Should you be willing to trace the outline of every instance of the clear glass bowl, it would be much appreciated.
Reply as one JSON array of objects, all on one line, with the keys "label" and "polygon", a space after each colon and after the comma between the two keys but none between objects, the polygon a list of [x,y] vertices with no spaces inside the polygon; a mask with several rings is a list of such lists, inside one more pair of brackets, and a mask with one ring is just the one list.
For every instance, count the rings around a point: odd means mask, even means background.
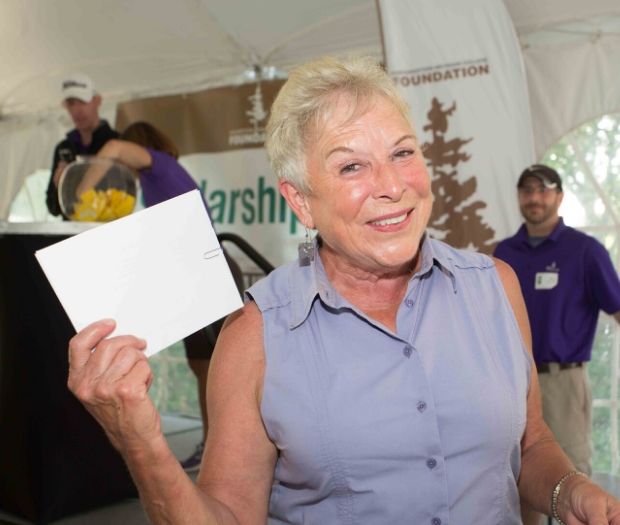
[{"label": "clear glass bowl", "polygon": [[130,168],[109,159],[92,157],[72,162],[67,165],[60,178],[58,190],[61,209],[66,216],[75,221],[100,222],[107,222],[131,214],[135,207],[137,190],[136,177]]}]

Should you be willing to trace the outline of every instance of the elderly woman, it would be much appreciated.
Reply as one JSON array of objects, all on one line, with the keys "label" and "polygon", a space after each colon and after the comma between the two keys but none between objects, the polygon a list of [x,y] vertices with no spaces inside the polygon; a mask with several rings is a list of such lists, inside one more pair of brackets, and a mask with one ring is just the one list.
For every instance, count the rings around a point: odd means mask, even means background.
[{"label": "elderly woman", "polygon": [[268,128],[268,151],[284,197],[306,228],[319,230],[314,245],[303,247],[300,260],[281,267],[247,291],[248,303],[225,324],[214,356],[208,384],[210,428],[200,473],[195,485],[180,468],[162,434],[158,415],[147,394],[152,376],[139,338],[127,335],[106,338],[114,328],[113,320],[98,321],[76,335],[70,343],[70,388],[99,421],[128,464],[151,520],[158,523],[430,524],[520,524],[519,500],[568,524],[620,524],[620,504],[575,470],[542,421],[536,372],[532,365],[527,318],[517,281],[509,266],[482,255],[458,251],[424,234],[433,202],[429,176],[405,104],[384,72],[370,61],[322,59],[293,71],[274,104]]}]

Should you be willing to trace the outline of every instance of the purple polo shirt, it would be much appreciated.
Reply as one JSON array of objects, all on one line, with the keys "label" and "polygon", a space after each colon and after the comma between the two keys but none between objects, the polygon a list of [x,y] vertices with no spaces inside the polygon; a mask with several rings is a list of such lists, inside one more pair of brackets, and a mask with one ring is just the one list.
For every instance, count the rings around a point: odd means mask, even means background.
[{"label": "purple polo shirt", "polygon": [[577,362],[590,360],[593,341],[600,309],[611,315],[620,310],[620,281],[607,251],[597,240],[564,224],[561,219],[550,235],[536,247],[529,245],[527,228],[523,224],[515,235],[500,242],[495,251],[494,255],[510,264],[519,278],[531,325],[534,357],[537,362]]}]

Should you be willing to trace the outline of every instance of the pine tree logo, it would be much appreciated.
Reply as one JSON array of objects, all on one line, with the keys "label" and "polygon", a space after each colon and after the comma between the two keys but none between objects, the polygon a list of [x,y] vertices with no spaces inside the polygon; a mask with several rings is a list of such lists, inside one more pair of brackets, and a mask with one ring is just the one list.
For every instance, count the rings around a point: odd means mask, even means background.
[{"label": "pine tree logo", "polygon": [[264,107],[262,93],[260,83],[256,83],[255,93],[251,95],[247,98],[251,105],[251,109],[245,112],[249,122],[253,125],[254,130],[258,130],[260,123],[267,117],[268,113]]},{"label": "pine tree logo", "polygon": [[260,82],[257,82],[253,93],[246,98],[251,108],[244,111],[245,116],[250,124],[251,128],[246,127],[237,129],[231,129],[229,132],[229,138],[228,145],[234,147],[256,147],[264,144],[265,138],[265,128],[261,125],[268,115],[268,112],[265,106]]},{"label": "pine tree logo", "polygon": [[472,157],[462,149],[473,139],[447,138],[448,120],[456,110],[456,101],[446,110],[437,98],[433,98],[431,108],[427,114],[429,121],[422,129],[426,132],[430,131],[432,135],[432,142],[425,142],[422,146],[432,174],[431,186],[435,199],[429,225],[430,233],[435,237],[455,247],[474,249],[491,254],[495,245],[495,231],[484,222],[478,211],[486,207],[486,202],[470,199],[476,193],[477,183],[474,175],[461,183],[457,177],[459,165],[468,162]]}]

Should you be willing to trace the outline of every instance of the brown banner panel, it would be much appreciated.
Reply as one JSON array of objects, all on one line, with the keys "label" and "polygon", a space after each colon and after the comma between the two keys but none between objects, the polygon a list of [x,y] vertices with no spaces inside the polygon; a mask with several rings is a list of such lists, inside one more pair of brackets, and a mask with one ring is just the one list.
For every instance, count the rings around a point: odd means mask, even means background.
[{"label": "brown banner panel", "polygon": [[284,80],[271,80],[255,83],[209,89],[188,94],[172,95],[139,99],[121,103],[117,106],[116,127],[121,132],[130,124],[137,121],[146,121],[161,129],[172,138],[179,148],[181,155],[202,152],[217,152],[248,148],[262,147],[264,140],[264,127],[266,123],[269,109]]}]

